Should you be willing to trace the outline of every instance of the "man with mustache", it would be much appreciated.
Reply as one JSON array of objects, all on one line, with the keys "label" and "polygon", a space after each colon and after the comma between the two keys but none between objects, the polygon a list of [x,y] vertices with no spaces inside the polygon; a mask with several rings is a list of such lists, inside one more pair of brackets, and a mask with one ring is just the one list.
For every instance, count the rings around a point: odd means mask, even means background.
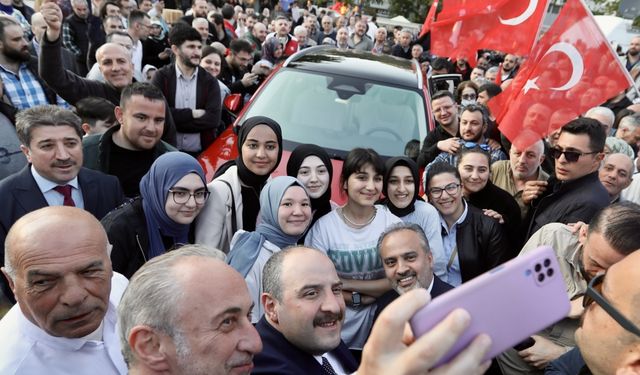
[{"label": "man with mustache", "polygon": [[590,280],[637,249],[640,242],[640,206],[630,202],[621,202],[609,206],[596,213],[588,226],[583,225],[576,231],[566,225],[559,223],[546,224],[532,236],[522,249],[521,255],[543,245],[550,246],[555,250],[566,287],[568,296],[571,300],[571,310],[568,316],[562,320],[533,336],[535,344],[529,348],[516,352],[513,348],[498,357],[503,374],[542,374],[544,366],[575,347],[574,333],[579,324],[578,319],[583,311],[583,295]]},{"label": "man with mustache", "polygon": [[261,299],[265,313],[256,326],[264,346],[263,351],[254,357],[255,367],[253,374],[314,374],[353,373],[356,369],[357,363],[340,337],[345,313],[345,304],[342,295],[342,285],[332,261],[319,250],[300,246],[286,249],[274,254],[265,265],[263,272],[263,293]]},{"label": "man with mustache", "polygon": [[452,289],[451,285],[441,280],[433,271],[433,258],[428,241],[422,228],[418,224],[402,222],[391,226],[382,233],[378,241],[378,249],[387,278],[390,282],[393,289],[382,296],[376,301],[378,307],[373,321],[377,320],[380,313],[385,307],[399,296],[411,290],[419,288],[427,289],[432,299]]},{"label": "man with mustache", "polygon": [[[19,113],[16,120],[16,130],[21,143],[20,147],[29,162],[21,171],[0,181],[0,257],[0,264],[4,264],[4,252],[5,238],[11,226],[20,218],[30,212],[48,206],[73,206],[85,209],[99,220],[125,200],[120,185],[116,178],[82,167],[83,159],[81,119],[70,111],[53,105],[32,107]],[[4,287],[6,296],[11,297],[11,292]],[[2,286],[6,286],[2,277]]]},{"label": "man with mustache", "polygon": [[127,283],[126,277],[113,272],[109,255],[110,248],[105,231],[98,220],[89,213],[78,208],[57,206],[45,208],[29,213],[16,222],[9,232],[6,242],[6,263],[2,270],[16,296],[18,302],[0,321],[0,374],[127,374],[127,369],[120,350],[120,345],[116,331],[116,308]]}]

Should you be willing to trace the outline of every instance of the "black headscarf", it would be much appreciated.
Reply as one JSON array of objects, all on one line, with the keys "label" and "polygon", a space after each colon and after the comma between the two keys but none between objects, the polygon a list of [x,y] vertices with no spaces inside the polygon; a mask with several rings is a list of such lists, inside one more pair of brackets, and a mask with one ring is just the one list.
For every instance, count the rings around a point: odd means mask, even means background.
[{"label": "black headscarf", "polygon": [[[241,126],[238,135],[238,156],[235,160],[238,176],[242,183],[241,193],[242,197],[243,207],[242,215],[243,219],[243,229],[249,231],[254,231],[256,228],[256,222],[260,209],[259,197],[262,189],[269,178],[271,173],[276,169],[282,159],[283,146],[281,128],[277,122],[267,117],[259,116],[247,118]],[[272,129],[276,135],[278,144],[278,156],[274,168],[264,175],[257,175],[248,169],[242,159],[242,146],[246,140],[251,130],[258,125],[265,125]]]},{"label": "black headscarf", "polygon": [[[418,198],[419,190],[419,173],[417,164],[412,159],[405,157],[395,157],[387,160],[385,164],[385,171],[383,185],[383,193],[386,198],[381,202],[386,205],[393,214],[401,218],[415,211],[415,202]],[[405,166],[409,168],[414,179],[414,184],[415,188],[411,203],[406,208],[399,208],[395,206],[387,196],[387,188],[392,170],[397,166]]]},{"label": "black headscarf", "polygon": [[293,177],[297,177],[301,165],[307,156],[316,156],[321,159],[321,160],[326,167],[329,175],[329,186],[322,196],[315,198],[311,198],[311,205],[314,215],[310,227],[320,218],[331,211],[331,206],[330,202],[331,196],[331,183],[333,175],[333,170],[331,160],[327,152],[321,147],[314,144],[301,144],[295,148],[291,154],[287,164],[287,175]]},{"label": "black headscarf", "polygon": [[[237,145],[239,154],[235,161],[238,171],[238,175],[241,181],[246,185],[253,187],[258,188],[258,193],[267,181],[270,175],[278,166],[282,157],[283,148],[282,135],[280,125],[275,121],[267,117],[261,116],[257,116],[246,119],[240,127],[238,135],[238,140]],[[271,128],[276,135],[279,148],[277,161],[273,169],[263,176],[257,175],[249,170],[244,163],[242,159],[242,147],[252,129],[259,125],[265,125]]]}]

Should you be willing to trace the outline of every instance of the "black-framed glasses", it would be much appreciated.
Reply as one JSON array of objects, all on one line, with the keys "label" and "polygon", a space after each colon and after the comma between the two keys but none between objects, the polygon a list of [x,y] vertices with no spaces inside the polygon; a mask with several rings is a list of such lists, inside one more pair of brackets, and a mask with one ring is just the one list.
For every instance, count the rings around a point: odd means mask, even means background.
[{"label": "black-framed glasses", "polygon": [[490,151],[490,147],[488,144],[484,144],[468,141],[464,142],[464,141],[460,143],[464,148],[468,149],[472,149],[477,147],[483,150],[488,152]]},{"label": "black-framed glasses", "polygon": [[628,319],[602,296],[602,286],[605,275],[604,273],[596,276],[589,282],[587,289],[583,297],[583,307],[586,309],[591,303],[595,302],[600,306],[621,326],[626,330],[640,337],[640,328],[633,323]]},{"label": "black-framed glasses", "polygon": [[453,183],[447,185],[443,188],[433,188],[429,189],[429,194],[435,199],[439,199],[446,190],[447,195],[453,196],[458,193],[459,190],[461,186],[461,184]]},{"label": "black-framed glasses", "polygon": [[186,204],[193,195],[194,200],[196,204],[204,204],[208,198],[211,193],[207,190],[202,190],[191,193],[191,192],[184,190],[169,190],[169,193],[171,193],[173,200],[176,204]]},{"label": "black-framed glasses", "polygon": [[566,160],[571,163],[577,162],[581,156],[585,155],[596,154],[600,152],[598,151],[590,152],[568,151],[557,148],[551,148],[551,156],[556,160],[560,158],[564,154]]}]

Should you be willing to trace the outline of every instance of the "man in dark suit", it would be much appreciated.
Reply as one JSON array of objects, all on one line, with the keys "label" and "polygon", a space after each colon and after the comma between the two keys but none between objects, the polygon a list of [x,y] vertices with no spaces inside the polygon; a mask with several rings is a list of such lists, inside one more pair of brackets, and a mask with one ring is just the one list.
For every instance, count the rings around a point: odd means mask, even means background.
[{"label": "man in dark suit", "polygon": [[345,304],[342,294],[342,284],[331,260],[321,251],[300,246],[286,249],[276,253],[268,260],[264,268],[262,285],[263,291],[261,298],[265,313],[256,326],[263,343],[263,351],[255,356],[253,374],[322,374],[353,373],[357,367],[357,363],[340,337],[345,311]]},{"label": "man in dark suit", "polygon": [[433,258],[428,241],[422,229],[419,225],[411,223],[399,223],[389,227],[380,237],[378,243],[378,251],[381,257],[386,276],[390,282],[393,289],[382,296],[376,301],[378,307],[374,318],[374,322],[382,310],[400,295],[412,289],[423,288],[428,290],[432,299],[452,289],[451,285],[443,281],[433,273]]},{"label": "man in dark suit", "polygon": [[[20,112],[16,119],[16,130],[21,143],[21,148],[30,165],[19,172],[0,181],[0,258],[0,264],[4,265],[4,240],[13,223],[28,213],[47,206],[64,205],[82,208],[91,213],[99,220],[123,201],[124,197],[117,178],[81,167],[83,160],[81,120],[69,110],[51,105],[34,107]],[[8,296],[7,290],[3,277],[2,286]]]},{"label": "man in dark suit", "polygon": [[169,34],[172,52],[176,58],[175,62],[163,67],[155,74],[152,83],[162,91],[167,101],[176,126],[177,134],[177,145],[179,150],[190,153],[195,156],[208,147],[225,128],[220,126],[221,102],[219,85],[217,79],[199,66],[202,55],[202,39],[197,30],[189,26],[180,24],[173,27]]}]

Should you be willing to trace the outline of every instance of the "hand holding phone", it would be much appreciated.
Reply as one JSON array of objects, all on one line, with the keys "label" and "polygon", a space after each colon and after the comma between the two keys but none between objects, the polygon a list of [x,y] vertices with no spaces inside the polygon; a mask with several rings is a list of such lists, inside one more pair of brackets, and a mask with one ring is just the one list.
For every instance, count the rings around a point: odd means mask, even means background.
[{"label": "hand holding phone", "polygon": [[554,251],[549,247],[541,247],[501,265],[440,296],[416,313],[411,320],[411,327],[416,338],[428,332],[453,310],[461,308],[469,312],[471,319],[470,326],[451,349],[435,366],[446,363],[469,344],[477,335],[484,333],[491,337],[492,346],[484,359],[490,359],[528,337],[567,316],[570,306],[564,282]]}]

